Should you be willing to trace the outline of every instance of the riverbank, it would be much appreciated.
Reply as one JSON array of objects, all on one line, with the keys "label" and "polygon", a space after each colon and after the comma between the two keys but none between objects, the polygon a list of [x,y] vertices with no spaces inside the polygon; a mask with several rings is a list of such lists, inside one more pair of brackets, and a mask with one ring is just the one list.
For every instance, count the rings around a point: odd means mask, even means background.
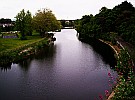
[{"label": "riverbank", "polygon": [[[1,44],[2,45],[0,55],[0,65],[3,66],[11,64],[13,62],[17,62],[19,61],[27,58],[31,55],[35,54],[39,50],[45,46],[49,46],[52,42],[52,40],[53,42],[52,37],[43,38],[39,37],[35,36],[37,37],[32,38],[31,36],[29,39],[30,40],[22,40],[24,41],[17,39],[1,39],[0,41],[2,41]],[[3,47],[4,45],[5,47],[5,48]]]},{"label": "riverbank", "polygon": [[104,41],[100,39],[98,40],[108,45],[115,51],[115,52],[117,56],[120,52],[120,48],[116,45],[112,45],[112,43],[110,42]]},{"label": "riverbank", "polygon": [[[133,74],[133,72],[130,72],[131,73],[131,76],[128,76],[129,79],[129,84],[128,81],[126,81],[124,82],[124,80],[123,80],[123,75],[119,75],[118,82],[117,84],[109,96],[108,96],[107,100],[118,100],[116,99],[117,97],[115,96],[115,93],[117,95],[117,93],[118,91],[121,93],[123,92],[120,92],[121,90],[119,91],[119,89],[122,89],[123,88],[125,92],[125,89],[124,89],[125,87],[123,87],[123,86],[129,86],[128,88],[130,89],[130,88],[133,88],[133,89],[130,90],[130,94],[134,94],[134,93],[131,93],[131,90],[134,91],[134,81],[133,81],[134,80],[134,75],[132,75]],[[111,42],[108,42],[108,41],[103,41],[103,40],[99,39],[102,42],[109,45],[115,52],[118,58],[118,56],[122,56],[118,54],[122,52],[120,51],[122,48],[124,50],[128,49],[129,50],[129,46],[127,45],[126,47],[125,45],[122,44],[127,44],[123,42],[121,43],[121,41],[117,41],[117,44],[116,45],[113,45]],[[135,97],[135,95],[129,95],[132,96],[129,98],[129,97],[120,97],[120,98],[123,98],[124,100],[126,99],[127,100],[127,99],[134,100]],[[128,55],[131,58],[131,56],[130,55],[131,54],[131,51],[129,51],[127,52]],[[132,63],[131,63],[131,66],[133,66],[134,67],[134,63],[132,59]],[[128,94],[129,90],[126,91],[127,93]],[[122,95],[119,95],[119,96],[122,96]],[[128,52],[130,52],[130,54]],[[125,48],[127,48],[125,49]],[[123,93],[124,94],[124,92]],[[133,68],[132,69],[133,69]],[[133,70],[132,71],[133,71]],[[122,81],[121,80],[122,80]],[[133,85],[133,86],[132,86]],[[122,87],[121,87],[122,86]],[[131,87],[130,86],[131,86]],[[127,87],[126,87],[127,88]],[[123,91],[123,90],[122,90]],[[127,95],[128,96],[128,95]]]},{"label": "riverbank", "polygon": [[21,46],[27,45],[27,44],[38,41],[42,39],[41,36],[33,35],[35,36],[27,36],[27,40],[21,40],[18,38],[0,38],[0,43],[1,47],[0,48],[0,52],[3,52],[4,51],[13,49],[18,48]]},{"label": "riverbank", "polygon": [[[101,39],[98,40],[110,46],[114,51],[117,56],[118,56],[118,55],[120,52],[120,48],[116,45],[112,45],[112,43],[110,42],[105,41]],[[113,90],[109,96],[108,96],[107,100],[111,100],[113,97],[115,93],[114,92]],[[116,87],[117,87],[117,86],[116,85]]]}]

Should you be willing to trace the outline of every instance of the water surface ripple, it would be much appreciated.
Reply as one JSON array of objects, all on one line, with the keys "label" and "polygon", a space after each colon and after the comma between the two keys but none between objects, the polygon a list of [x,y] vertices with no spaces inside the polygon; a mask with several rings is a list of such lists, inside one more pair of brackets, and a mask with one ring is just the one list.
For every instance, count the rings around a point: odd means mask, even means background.
[{"label": "water surface ripple", "polygon": [[109,83],[108,72],[112,72],[111,73],[115,78],[118,74],[112,70],[110,64],[103,60],[104,58],[98,53],[94,50],[92,46],[85,43],[80,42],[77,38],[76,35],[77,32],[73,29],[63,29],[62,31],[55,34],[56,39],[57,39],[53,46],[50,47],[43,51],[33,58],[26,61],[21,62],[17,64],[13,64],[11,65],[11,69],[8,69],[5,71],[1,69],[0,76],[0,100],[99,100],[98,96],[101,94],[104,95],[104,91],[106,90],[110,90]]}]

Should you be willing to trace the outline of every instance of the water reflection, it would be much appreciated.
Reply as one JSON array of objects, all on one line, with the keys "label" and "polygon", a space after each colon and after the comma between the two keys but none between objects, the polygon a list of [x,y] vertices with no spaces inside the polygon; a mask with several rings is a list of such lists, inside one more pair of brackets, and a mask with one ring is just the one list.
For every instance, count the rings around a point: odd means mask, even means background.
[{"label": "water reflection", "polygon": [[[18,64],[12,64],[11,67],[12,67],[10,71],[4,72],[0,72],[0,99],[3,100],[58,100],[93,100],[101,94],[104,95],[104,91],[106,90],[110,90],[110,87],[108,85],[108,70],[114,77],[115,78],[116,77],[116,73],[111,69],[110,68],[109,64],[105,63],[103,57],[106,57],[105,56],[99,53],[98,49],[99,45],[96,47],[81,42],[77,40],[76,35],[76,31],[72,29],[72,30],[68,29],[70,30],[63,30],[59,33],[55,34],[57,40],[54,45],[43,49],[41,51],[31,58],[27,59],[26,61],[18,62]],[[107,55],[111,55],[105,52],[101,51]],[[93,44],[94,45],[95,41]]]},{"label": "water reflection", "polygon": [[3,72],[10,70],[11,68],[12,63],[8,63],[10,64],[4,66],[0,66],[1,71],[5,71]]},{"label": "water reflection", "polygon": [[36,59],[41,59],[39,60],[47,58],[52,58],[56,52],[56,45],[50,45],[50,46],[42,48],[40,51],[41,52],[37,52],[34,57]]},{"label": "water reflection", "polygon": [[95,39],[92,39],[87,41],[83,40],[83,41],[90,44],[94,50],[95,51],[102,56],[102,58],[105,63],[110,65],[110,67],[114,69],[114,68],[117,63],[115,56],[115,53],[111,47],[104,43],[102,43],[102,42]]},{"label": "water reflection", "polygon": [[19,62],[18,64],[22,70],[27,71],[28,71],[30,66],[31,62],[32,59],[28,58],[30,59],[26,59],[24,60]]},{"label": "water reflection", "polygon": [[38,52],[34,55],[29,56],[29,58],[21,60],[21,61],[16,62],[12,63],[8,63],[7,65],[0,66],[0,70],[2,71],[6,71],[11,70],[12,66],[12,64],[18,64],[21,69],[25,71],[28,71],[32,60],[34,59],[41,60],[48,58],[49,60],[49,58],[53,58],[53,57],[56,52],[56,45],[51,45],[43,48]]}]

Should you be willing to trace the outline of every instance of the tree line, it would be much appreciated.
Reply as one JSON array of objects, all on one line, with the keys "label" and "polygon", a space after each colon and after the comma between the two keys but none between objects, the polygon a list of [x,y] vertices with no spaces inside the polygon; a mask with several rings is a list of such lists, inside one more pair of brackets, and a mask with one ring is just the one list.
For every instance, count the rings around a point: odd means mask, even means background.
[{"label": "tree line", "polygon": [[32,13],[31,15],[30,11],[25,12],[23,8],[23,10],[19,12],[15,18],[16,18],[16,22],[15,25],[16,30],[20,31],[21,35],[21,39],[26,39],[25,35],[32,35],[32,31],[35,30],[37,31],[35,32],[39,32],[41,36],[45,36],[46,33],[50,31],[54,31],[60,29],[61,24],[60,24],[59,20],[58,22],[55,16],[50,9],[48,9],[38,10],[34,16],[32,18]]},{"label": "tree line", "polygon": [[80,34],[79,37],[82,38],[86,38],[91,37],[99,39],[99,38],[102,39],[111,41],[115,42],[115,39],[117,36],[122,38],[123,39],[127,42],[132,43],[130,44],[135,44],[135,9],[131,3],[126,1],[125,1],[120,4],[116,6],[112,9],[108,9],[107,7],[102,7],[99,11],[99,13],[94,16],[92,14],[88,15],[86,15],[82,16],[82,18],[76,21],[76,29],[79,34]]},{"label": "tree line", "polygon": [[[31,13],[28,9],[28,11],[26,11],[23,9],[16,15],[15,19],[17,20],[14,23],[14,28],[10,29],[10,31],[13,30],[18,31],[20,32],[19,36],[20,34],[20,39],[24,40],[25,38],[26,40],[26,36],[31,36],[33,31],[35,31],[39,33],[40,33],[40,34],[43,38],[47,32],[52,31],[59,30],[61,28],[61,24],[57,19],[50,9],[46,9],[38,10],[34,16],[33,17]],[[1,30],[3,27],[4,26],[1,26]],[[10,26],[8,27],[5,29],[10,28]],[[6,20],[7,19],[3,20],[6,21]]]}]

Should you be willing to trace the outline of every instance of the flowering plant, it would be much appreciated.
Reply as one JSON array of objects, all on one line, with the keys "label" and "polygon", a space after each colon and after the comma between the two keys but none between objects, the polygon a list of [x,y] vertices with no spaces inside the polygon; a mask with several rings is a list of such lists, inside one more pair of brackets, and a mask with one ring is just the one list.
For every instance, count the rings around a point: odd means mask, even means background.
[{"label": "flowering plant", "polygon": [[119,79],[119,83],[116,89],[115,90],[115,94],[113,98],[113,100],[133,100],[135,99],[134,95],[135,97],[135,76],[133,72],[133,64],[131,59],[127,51],[125,50],[121,50],[121,52],[118,57],[118,62],[116,68],[116,69],[118,72],[120,77]]}]

